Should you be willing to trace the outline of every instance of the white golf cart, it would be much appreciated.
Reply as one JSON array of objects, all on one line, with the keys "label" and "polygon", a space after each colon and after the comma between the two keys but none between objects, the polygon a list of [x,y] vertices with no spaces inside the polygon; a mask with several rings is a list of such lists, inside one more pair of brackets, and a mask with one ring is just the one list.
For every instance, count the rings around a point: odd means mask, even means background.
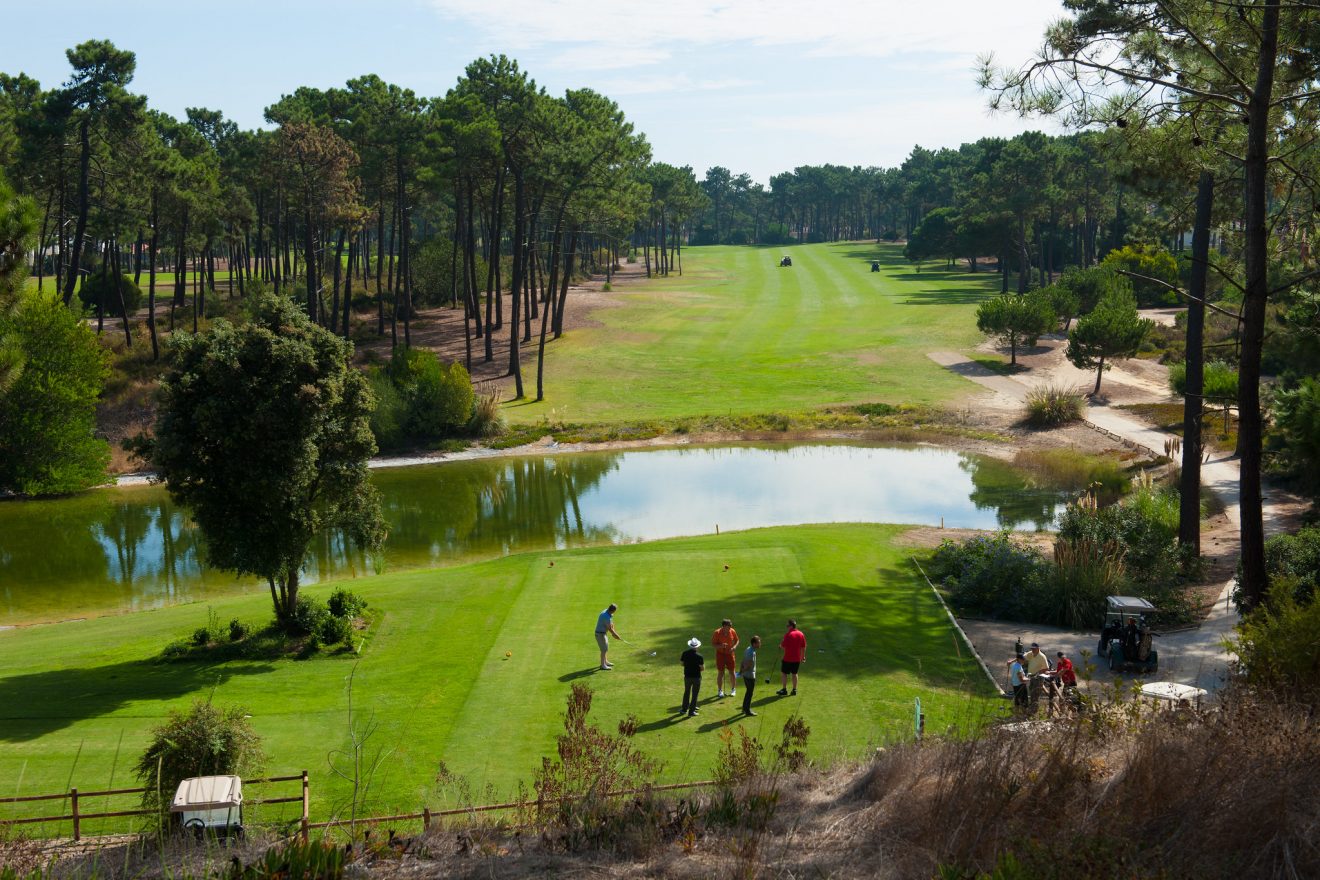
[{"label": "white golf cart", "polygon": [[171,813],[177,816],[181,828],[192,831],[199,839],[208,834],[220,837],[243,838],[242,813],[242,782],[240,777],[227,775],[188,778],[179,784],[171,805]]},{"label": "white golf cart", "polygon": [[1097,655],[1107,659],[1109,667],[1113,672],[1129,669],[1145,673],[1155,672],[1158,668],[1158,652],[1151,647],[1153,634],[1147,622],[1157,609],[1148,601],[1141,598],[1125,596],[1109,596],[1106,600],[1106,615],[1097,648]]}]

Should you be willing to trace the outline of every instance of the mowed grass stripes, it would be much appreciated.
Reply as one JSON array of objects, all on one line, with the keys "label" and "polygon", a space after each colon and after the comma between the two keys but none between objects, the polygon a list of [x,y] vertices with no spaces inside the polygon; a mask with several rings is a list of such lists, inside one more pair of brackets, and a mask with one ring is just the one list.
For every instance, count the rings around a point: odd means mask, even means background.
[{"label": "mowed grass stripes", "polygon": [[[927,359],[927,351],[970,349],[982,339],[974,324],[977,304],[998,291],[997,275],[933,269],[917,272],[894,244],[844,243],[772,248],[728,247],[687,248],[683,253],[684,274],[623,286],[615,293],[622,305],[595,310],[592,325],[575,329],[547,348],[545,402],[509,402],[504,411],[515,422],[537,421],[555,411],[556,418],[584,422],[807,410],[825,405],[869,402],[941,404],[968,392],[968,383]],[[781,252],[794,256],[791,269],[777,266]],[[870,260],[880,259],[882,272],[871,273]]]},{"label": "mowed grass stripes", "polygon": [[[59,791],[72,781],[83,790],[130,783],[130,767],[168,710],[205,698],[246,707],[265,742],[272,770],[311,770],[318,816],[345,807],[351,785],[330,771],[350,764],[349,680],[358,732],[373,729],[364,752],[384,756],[371,781],[370,804],[378,810],[409,809],[453,795],[435,783],[441,765],[467,779],[473,791],[509,795],[553,750],[566,696],[575,681],[595,689],[594,718],[609,729],[629,713],[640,719],[639,748],[664,761],[663,780],[704,778],[710,773],[725,725],[743,725],[772,740],[791,711],[800,712],[812,728],[812,752],[820,759],[860,755],[880,740],[910,730],[914,698],[921,697],[930,730],[963,725],[999,708],[971,658],[959,646],[943,613],[895,541],[901,526],[834,525],[768,529],[638,545],[522,555],[458,568],[390,575],[354,582],[380,614],[368,647],[361,655],[207,664],[155,662],[161,647],[204,623],[209,606],[198,605],[0,632],[0,774],[5,794]],[[762,676],[754,719],[741,719],[734,699],[716,700],[712,652],[700,717],[686,720],[675,714],[681,693],[680,654],[688,637],[708,638],[724,616],[732,617],[742,638],[763,635]],[[798,698],[776,698],[779,639],[789,616],[797,617],[810,642]],[[614,643],[615,670],[599,673],[592,631],[596,615],[610,600],[620,604],[617,627],[636,647]],[[212,603],[221,620],[268,618],[268,599],[258,595]]]}]

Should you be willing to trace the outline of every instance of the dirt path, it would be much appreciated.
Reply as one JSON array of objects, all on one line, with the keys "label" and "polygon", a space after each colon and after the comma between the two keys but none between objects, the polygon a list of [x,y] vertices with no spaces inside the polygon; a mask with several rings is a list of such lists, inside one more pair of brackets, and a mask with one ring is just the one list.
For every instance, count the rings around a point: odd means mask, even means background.
[{"label": "dirt path", "polygon": [[[1162,637],[1157,644],[1161,662],[1158,678],[1215,690],[1227,679],[1228,664],[1236,658],[1222,647],[1238,619],[1229,599],[1235,581],[1221,569],[1218,582],[1213,584],[1211,608],[1198,627]],[[1018,359],[1024,369],[1012,375],[1001,375],[959,353],[943,351],[929,353],[930,359],[984,387],[990,393],[980,396],[985,406],[1020,412],[1030,390],[1042,385],[1091,388],[1094,374],[1077,370],[1063,356],[1064,341],[1056,335]],[[1102,398],[1091,398],[1083,416],[1089,424],[1129,443],[1160,453],[1171,436],[1111,407],[1117,399],[1125,403],[1166,402],[1172,400],[1162,366],[1141,361],[1128,361],[1105,374]],[[1040,642],[1048,654],[1061,649],[1077,659],[1083,649],[1095,652],[1096,635],[1054,628],[1019,625],[994,621],[962,620],[965,630],[993,671],[1001,672],[999,659],[1010,658],[1015,640]],[[1236,535],[1240,522],[1238,461],[1225,453],[1203,464],[1202,481],[1224,507],[1220,524],[1212,529],[1216,544],[1206,547],[1210,554],[1236,558]],[[1267,518],[1275,529],[1291,514],[1288,504],[1273,504],[1266,498]]]}]

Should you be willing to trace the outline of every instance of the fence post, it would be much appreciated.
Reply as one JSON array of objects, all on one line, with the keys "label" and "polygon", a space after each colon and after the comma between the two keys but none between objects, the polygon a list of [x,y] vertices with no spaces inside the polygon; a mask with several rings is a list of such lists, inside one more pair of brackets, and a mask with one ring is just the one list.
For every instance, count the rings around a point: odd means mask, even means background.
[{"label": "fence post", "polygon": [[301,811],[301,831],[304,843],[309,842],[309,807],[310,803],[309,794],[309,782],[308,771],[304,770],[301,773],[301,788],[302,792]]},{"label": "fence post", "polygon": [[424,830],[429,830],[431,819],[431,812],[428,806],[423,808],[423,826]]},{"label": "fence post", "polygon": [[79,797],[77,787],[70,789],[71,810],[73,825],[73,837],[74,841],[80,841],[80,835]]}]

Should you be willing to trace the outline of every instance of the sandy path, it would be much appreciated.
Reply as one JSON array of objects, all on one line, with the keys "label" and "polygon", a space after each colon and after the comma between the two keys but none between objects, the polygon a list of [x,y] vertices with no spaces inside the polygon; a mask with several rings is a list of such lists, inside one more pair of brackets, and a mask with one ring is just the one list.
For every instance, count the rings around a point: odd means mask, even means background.
[{"label": "sandy path", "polygon": [[[1197,627],[1163,636],[1156,642],[1160,655],[1159,679],[1215,690],[1227,680],[1229,664],[1236,658],[1222,647],[1239,619],[1229,600],[1234,583],[1232,578],[1222,581],[1208,615]],[[1095,375],[1077,370],[1062,356],[1063,341],[1055,336],[1019,360],[1027,369],[1015,375],[1002,376],[956,352],[930,352],[930,359],[984,387],[989,393],[981,397],[985,405],[1020,411],[1030,390],[1043,384],[1078,388],[1084,380],[1089,391]],[[1160,373],[1166,369],[1148,362],[1128,361],[1107,373],[1102,386],[1108,400],[1088,404],[1084,416],[1089,423],[1129,442],[1160,453],[1171,436],[1105,404],[1117,397],[1126,403],[1165,402],[1173,399]],[[1015,639],[1040,642],[1048,653],[1061,649],[1077,659],[1083,649],[1095,652],[1097,635],[1054,628],[963,619],[964,629],[994,672],[1002,673],[1000,658],[1010,657]],[[1235,531],[1240,525],[1238,461],[1225,453],[1203,464],[1202,481],[1224,506],[1224,517]],[[1274,505],[1266,498],[1267,527],[1277,528],[1288,515],[1283,506]],[[1096,676],[1103,680],[1110,674],[1101,669]]]}]

